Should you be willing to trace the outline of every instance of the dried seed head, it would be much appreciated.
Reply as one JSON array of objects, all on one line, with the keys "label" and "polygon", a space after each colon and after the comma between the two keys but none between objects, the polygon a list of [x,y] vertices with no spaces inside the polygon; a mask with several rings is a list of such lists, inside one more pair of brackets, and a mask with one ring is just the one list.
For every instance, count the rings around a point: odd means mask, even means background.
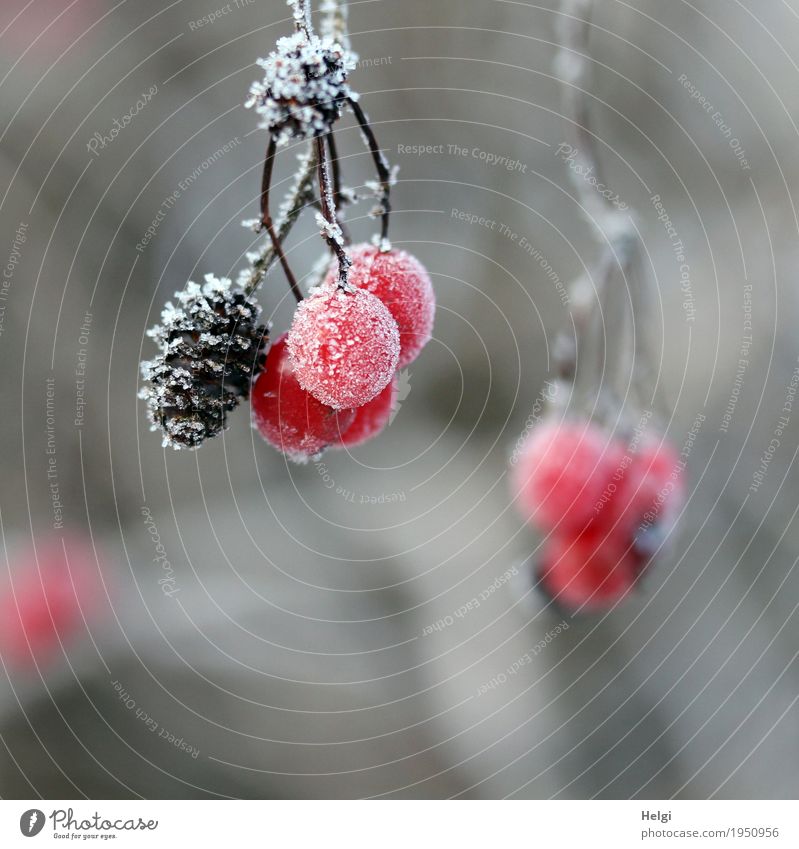
[{"label": "dried seed head", "polygon": [[265,59],[259,59],[258,63],[264,70],[264,79],[251,85],[249,98],[245,105],[256,110],[261,117],[261,126],[270,132],[279,146],[293,139],[303,139],[325,134],[340,116],[346,98],[355,96],[347,83],[348,72],[355,67],[355,56],[334,40],[299,31],[289,36],[279,39],[275,50]]},{"label": "dried seed head", "polygon": [[267,328],[258,324],[260,309],[254,300],[232,287],[231,281],[207,275],[204,287],[190,281],[183,292],[176,293],[177,305],[166,303],[160,323],[147,332],[160,347],[160,354],[154,360],[141,363],[142,375],[149,384],[138,394],[146,401],[152,430],[162,429],[164,446],[195,449],[206,439],[217,435],[226,428],[227,413],[249,397],[252,379],[263,367]]}]

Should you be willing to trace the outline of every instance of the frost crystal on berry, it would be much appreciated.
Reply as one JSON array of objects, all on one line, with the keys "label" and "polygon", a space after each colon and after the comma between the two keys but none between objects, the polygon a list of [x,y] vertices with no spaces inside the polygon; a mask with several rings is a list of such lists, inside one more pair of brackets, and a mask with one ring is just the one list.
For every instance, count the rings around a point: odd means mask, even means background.
[{"label": "frost crystal on berry", "polygon": [[250,395],[251,381],[263,365],[267,328],[258,324],[260,309],[254,300],[232,287],[230,280],[207,275],[204,287],[190,281],[183,292],[176,293],[177,305],[166,303],[160,323],[147,332],[159,346],[160,352],[156,359],[141,363],[142,376],[148,383],[138,395],[146,401],[152,430],[162,429],[164,435],[163,446],[196,449],[205,439],[218,435],[226,426],[227,413]]},{"label": "frost crystal on berry", "polygon": [[264,79],[251,85],[249,98],[245,105],[256,110],[261,117],[261,126],[269,131],[279,146],[293,139],[304,139],[325,134],[341,115],[345,101],[353,95],[347,82],[348,73],[355,67],[355,55],[330,38],[322,38],[301,30],[277,41],[276,48],[267,58],[258,60],[258,64],[264,69]]}]

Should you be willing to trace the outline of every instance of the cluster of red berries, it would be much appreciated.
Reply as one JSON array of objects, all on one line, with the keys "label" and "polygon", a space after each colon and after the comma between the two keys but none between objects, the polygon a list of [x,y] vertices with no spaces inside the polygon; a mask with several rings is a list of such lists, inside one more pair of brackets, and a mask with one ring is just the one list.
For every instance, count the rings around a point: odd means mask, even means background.
[{"label": "cluster of red berries", "polygon": [[598,425],[581,422],[545,423],[530,434],[510,475],[514,494],[525,517],[548,535],[537,571],[538,584],[550,598],[567,609],[602,609],[614,604],[630,592],[670,531],[684,498],[679,457],[671,445],[652,436],[642,436],[635,445],[609,436]]},{"label": "cluster of red berries", "polygon": [[347,287],[338,286],[338,262],[334,262],[325,280],[299,304],[289,331],[277,339],[268,352],[264,369],[254,384],[252,394],[253,422],[266,441],[295,461],[303,462],[320,454],[327,447],[353,447],[379,434],[390,418],[397,390],[396,371],[414,360],[431,337],[435,308],[435,298],[430,278],[421,263],[407,252],[362,244],[351,248]]}]

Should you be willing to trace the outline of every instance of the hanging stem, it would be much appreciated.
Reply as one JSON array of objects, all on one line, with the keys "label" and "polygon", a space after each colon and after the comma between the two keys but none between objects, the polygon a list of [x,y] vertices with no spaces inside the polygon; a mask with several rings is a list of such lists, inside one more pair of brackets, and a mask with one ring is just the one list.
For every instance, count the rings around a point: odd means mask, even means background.
[{"label": "hanging stem", "polygon": [[320,7],[321,17],[319,29],[322,36],[330,38],[339,43],[347,50],[351,48],[347,24],[348,12],[347,7],[336,0],[322,0]]},{"label": "hanging stem", "polygon": [[632,229],[629,223],[613,205],[603,196],[599,195],[580,174],[595,173],[598,182],[602,182],[602,166],[597,147],[597,139],[591,129],[591,118],[587,90],[590,85],[590,60],[589,53],[591,22],[594,0],[563,0],[560,23],[561,47],[555,63],[555,70],[560,78],[565,117],[569,120],[574,138],[574,159],[582,167],[570,169],[573,184],[584,213],[596,235],[604,242],[604,230],[611,234],[620,229],[627,232]]},{"label": "hanging stem", "polygon": [[310,35],[312,31],[311,6],[311,0],[292,0],[292,5],[294,9],[295,30],[304,32],[306,35]]},{"label": "hanging stem", "polygon": [[327,159],[324,137],[318,136],[316,140],[317,164],[320,195],[321,213],[325,223],[323,232],[323,236],[338,259],[339,269],[339,277],[338,286],[342,289],[347,288],[347,277],[351,261],[344,246],[343,236],[337,221],[336,210],[333,195],[331,179]]},{"label": "hanging stem", "polygon": [[262,178],[261,197],[261,226],[268,232],[274,251],[282,266],[291,290],[298,302],[303,299],[302,293],[285,255],[280,238],[275,231],[269,209],[269,199],[271,180],[276,152],[276,142],[271,136],[266,153],[264,169]]},{"label": "hanging stem", "polygon": [[270,240],[256,260],[252,264],[250,276],[245,287],[245,293],[249,296],[255,292],[274,263],[282,254],[282,243],[286,238],[297,220],[304,206],[313,201],[313,187],[317,169],[315,149],[311,147],[304,163],[296,178],[294,186],[282,206],[280,218],[274,230],[277,241],[277,247],[270,233]]},{"label": "hanging stem", "polygon": [[348,101],[371,153],[381,185],[382,193],[380,199],[382,223],[381,228],[381,241],[387,240],[388,234],[391,208],[390,203],[391,173],[388,163],[378,144],[367,117],[357,100],[349,97]]},{"label": "hanging stem", "polygon": [[[560,23],[561,48],[555,63],[555,69],[561,81],[564,111],[574,138],[572,155],[580,167],[570,169],[573,184],[581,209],[601,247],[600,254],[591,273],[595,297],[575,297],[573,318],[580,338],[579,347],[595,345],[604,350],[604,362],[598,351],[595,357],[588,356],[580,374],[575,375],[575,391],[584,393],[587,399],[594,392],[598,381],[604,377],[609,385],[613,387],[619,346],[625,344],[624,313],[607,307],[611,299],[610,286],[624,286],[630,255],[630,232],[635,232],[630,221],[595,190],[581,175],[593,172],[602,183],[602,168],[597,149],[597,140],[591,129],[591,117],[587,92],[590,81],[589,49],[593,0],[563,0]],[[604,367],[610,374],[602,375]]]}]

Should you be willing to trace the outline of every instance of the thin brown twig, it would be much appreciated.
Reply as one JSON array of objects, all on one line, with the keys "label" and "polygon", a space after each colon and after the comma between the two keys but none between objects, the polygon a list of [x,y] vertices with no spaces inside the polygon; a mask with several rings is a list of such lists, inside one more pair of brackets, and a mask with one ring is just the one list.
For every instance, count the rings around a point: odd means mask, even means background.
[{"label": "thin brown twig", "polygon": [[[313,186],[317,169],[315,150],[311,147],[306,162],[296,178],[294,186],[289,196],[284,203],[283,212],[273,229],[278,242],[281,246],[299,217],[303,208],[313,200]],[[249,296],[255,292],[272,266],[279,258],[280,254],[276,247],[272,238],[252,264],[249,278],[245,286],[245,293]]]},{"label": "thin brown twig", "polygon": [[348,102],[359,125],[361,131],[366,141],[374,162],[381,186],[381,241],[385,241],[388,237],[391,208],[390,202],[391,172],[384,155],[379,146],[375,135],[371,127],[367,116],[356,99],[350,98]]},{"label": "thin brown twig", "polygon": [[291,269],[282,246],[282,242],[275,231],[269,208],[269,199],[272,175],[277,147],[274,137],[270,137],[266,153],[261,192],[261,225],[268,233],[275,253],[281,264],[292,292],[299,303],[303,296],[296,279]]}]

